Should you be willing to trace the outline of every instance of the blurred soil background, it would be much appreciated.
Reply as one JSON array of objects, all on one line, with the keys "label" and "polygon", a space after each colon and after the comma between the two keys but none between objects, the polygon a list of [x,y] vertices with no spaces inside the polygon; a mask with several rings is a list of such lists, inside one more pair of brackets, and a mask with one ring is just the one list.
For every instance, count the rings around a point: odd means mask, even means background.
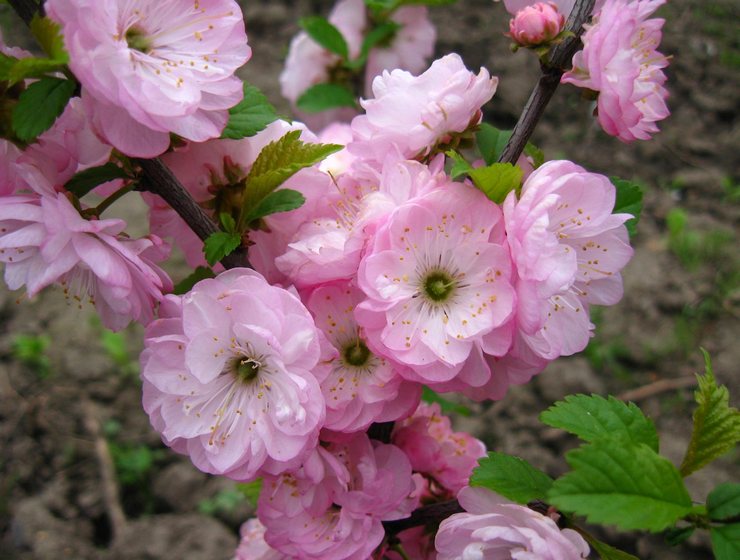
[{"label": "blurred soil background", "polygon": [[[568,158],[594,171],[638,181],[645,186],[645,205],[634,243],[636,254],[625,272],[625,297],[617,307],[593,310],[597,333],[585,353],[555,362],[529,385],[512,389],[504,401],[472,406],[473,415],[456,419],[458,428],[472,431],[492,449],[519,455],[555,476],[565,470],[564,452],[576,444],[569,436],[538,424],[538,414],[564,395],[578,392],[620,395],[635,399],[658,425],[662,451],[678,464],[690,437],[693,373],[703,369],[700,346],[711,352],[718,381],[730,387],[734,405],[738,406],[740,349],[740,257],[737,240],[740,217],[740,174],[738,169],[740,65],[740,6],[736,0],[672,0],[657,13],[667,19],[661,51],[673,58],[668,70],[671,114],[654,140],[625,145],[601,132],[591,114],[593,108],[572,86],[560,87],[533,139],[551,159]],[[118,334],[106,333],[90,310],[65,301],[60,290],[52,290],[30,301],[18,301],[21,295],[0,289],[0,559],[55,560],[63,559],[212,560],[229,559],[237,542],[237,529],[254,508],[232,481],[200,474],[187,459],[165,449],[141,408],[137,361],[143,329],[135,327]],[[460,0],[457,4],[431,10],[438,30],[437,55],[458,51],[472,70],[484,66],[500,78],[498,93],[486,107],[486,119],[500,128],[512,127],[538,75],[537,61],[529,52],[510,53],[505,36],[509,18],[502,6],[487,0]],[[278,75],[298,18],[311,13],[328,14],[329,1],[244,1],[252,59],[243,70],[243,77],[261,88],[286,116],[290,111],[279,95]],[[661,537],[606,532],[599,535],[643,559],[710,559],[707,537],[693,536],[684,547],[670,548]],[[738,450],[687,479],[694,498],[702,502],[715,484],[738,479]],[[20,21],[3,3],[0,18],[7,43],[30,46]],[[133,199],[113,212],[124,213],[133,234],[145,231],[144,206]],[[95,448],[107,447],[120,500],[106,499],[105,462]],[[655,395],[645,391],[657,381],[668,385]],[[173,268],[175,282],[186,274],[184,268]],[[117,532],[110,519],[118,517]]]}]

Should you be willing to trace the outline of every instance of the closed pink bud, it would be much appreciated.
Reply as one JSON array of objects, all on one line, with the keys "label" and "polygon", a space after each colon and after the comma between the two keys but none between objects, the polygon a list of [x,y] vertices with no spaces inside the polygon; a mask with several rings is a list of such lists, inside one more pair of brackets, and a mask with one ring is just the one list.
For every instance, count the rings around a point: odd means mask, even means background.
[{"label": "closed pink bud", "polygon": [[514,18],[510,20],[510,27],[508,35],[519,45],[525,47],[531,47],[540,45],[555,38],[563,30],[565,23],[565,16],[558,11],[557,5],[552,2],[539,2],[533,5],[525,7],[517,12]]}]

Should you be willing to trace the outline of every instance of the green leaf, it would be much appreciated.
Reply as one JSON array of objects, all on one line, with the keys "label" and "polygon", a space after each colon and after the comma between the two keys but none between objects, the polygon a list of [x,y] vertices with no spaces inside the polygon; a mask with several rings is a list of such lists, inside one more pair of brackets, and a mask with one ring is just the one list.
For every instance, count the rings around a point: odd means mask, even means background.
[{"label": "green leaf", "polygon": [[740,556],[740,524],[725,525],[727,526],[713,527],[710,532],[713,551],[716,560],[737,560]]},{"label": "green leaf", "polygon": [[521,184],[523,173],[522,169],[510,163],[494,163],[485,167],[474,168],[470,170],[469,174],[475,186],[485,193],[488,198],[498,204],[502,204],[509,192],[519,188]]},{"label": "green leaf", "polygon": [[635,235],[643,204],[643,198],[642,187],[635,183],[615,177],[609,178],[616,188],[616,196],[615,205],[612,213],[629,213],[635,217],[625,222],[625,224],[631,237]]},{"label": "green leaf", "polygon": [[311,16],[299,20],[299,24],[308,34],[313,40],[327,50],[338,55],[344,59],[348,59],[348,47],[346,41],[339,30],[325,18],[317,16]]},{"label": "green leaf", "polygon": [[254,220],[273,214],[277,213],[290,211],[298,208],[305,203],[305,197],[298,191],[290,189],[280,189],[269,194],[264,198],[260,202],[257,206],[251,209],[244,220],[247,225]]},{"label": "green leaf", "polygon": [[695,393],[695,400],[699,404],[693,415],[693,429],[691,439],[685,456],[680,467],[681,473],[684,477],[700,469],[715,459],[729,451],[740,441],[740,410],[729,406],[729,393],[726,387],[717,385],[712,369],[711,360],[708,353],[702,349],[705,360],[705,376],[697,376],[699,388]]},{"label": "green leaf", "polygon": [[351,69],[358,69],[365,65],[368,56],[371,50],[377,46],[384,46],[389,45],[392,40],[395,36],[397,32],[402,26],[394,21],[387,21],[372,29],[364,38],[358,58],[346,62],[345,66]]},{"label": "green leaf", "polygon": [[18,59],[14,57],[0,53],[0,80],[9,81],[9,74],[12,68],[18,61]]},{"label": "green leaf", "polygon": [[670,529],[666,531],[665,538],[666,542],[671,546],[676,546],[682,543],[690,537],[695,531],[696,526],[687,526],[685,527],[675,527]]},{"label": "green leaf", "polygon": [[579,532],[585,539],[591,547],[599,556],[603,560],[639,560],[638,558],[628,553],[611,546],[595,538],[591,535],[585,532],[579,531]]},{"label": "green leaf", "polygon": [[112,180],[119,179],[129,179],[131,178],[122,168],[111,162],[109,162],[103,165],[86,169],[74,175],[64,186],[65,189],[73,193],[76,197],[80,198],[87,194],[97,186]]},{"label": "green leaf", "polygon": [[340,107],[356,107],[357,103],[355,96],[350,90],[343,86],[337,84],[327,83],[321,83],[313,86],[308,89],[300,96],[296,102],[297,108],[307,113],[315,113]]},{"label": "green leaf", "polygon": [[240,246],[242,242],[241,234],[235,232],[226,232],[220,231],[212,234],[204,241],[204,252],[207,263],[212,266],[222,259],[230,254]]},{"label": "green leaf", "polygon": [[567,453],[565,458],[573,470],[555,481],[548,495],[548,501],[563,511],[586,516],[589,522],[616,525],[625,530],[642,529],[654,532],[666,529],[692,510],[692,503],[679,472],[670,461],[661,456],[644,444],[634,444],[619,438],[598,440]]},{"label": "green leaf", "polygon": [[461,404],[455,403],[446,399],[425,385],[422,390],[422,401],[429,403],[438,403],[441,411],[446,414],[459,414],[466,417],[471,416],[472,412],[469,408]]},{"label": "green leaf", "polygon": [[541,499],[545,497],[554,482],[548,475],[537,469],[521,458],[497,452],[489,452],[488,456],[480,459],[478,467],[474,470],[470,480],[470,486],[481,486],[489,489],[517,503],[525,504],[536,499]]},{"label": "green leaf", "polygon": [[238,224],[241,231],[245,223],[245,219],[260,202],[300,169],[314,165],[333,153],[341,150],[344,146],[333,144],[321,144],[303,143],[300,139],[301,130],[294,130],[289,132],[279,139],[270,143],[262,149],[251,168],[247,177],[242,210]]},{"label": "green leaf", "polygon": [[203,266],[199,266],[189,275],[174,286],[173,293],[176,295],[182,295],[188,292],[201,280],[215,277],[213,270],[208,267]]},{"label": "green leaf", "polygon": [[509,130],[500,130],[493,126],[487,123],[481,123],[479,131],[476,134],[476,140],[482,156],[488,166],[497,162],[500,156],[509,140],[513,131]]},{"label": "green leaf", "polygon": [[33,35],[47,55],[51,58],[64,64],[68,62],[69,56],[65,49],[63,36],[60,25],[47,17],[42,17],[38,14],[35,14],[30,24],[30,29]]},{"label": "green leaf", "polygon": [[606,399],[599,395],[567,395],[564,401],[558,402],[540,415],[540,420],[549,426],[562,429],[588,442],[604,437],[621,436],[636,444],[643,443],[655,451],[659,450],[658,434],[652,421],[646,417],[634,403],[625,403],[611,396]]},{"label": "green leaf", "polygon": [[539,167],[543,164],[545,160],[545,156],[544,151],[535,145],[529,142],[525,145],[524,154],[532,159],[535,168]]},{"label": "green leaf", "polygon": [[237,483],[236,487],[248,501],[254,506],[256,506],[262,487],[262,480],[263,479],[259,478],[251,482],[245,483]]},{"label": "green leaf", "polygon": [[456,180],[463,176],[468,175],[473,168],[461,154],[453,150],[449,150],[445,154],[453,160],[453,164],[449,172],[452,179]]},{"label": "green leaf", "polygon": [[225,232],[232,233],[236,232],[236,223],[232,215],[225,212],[219,213],[219,221],[222,228]]},{"label": "green leaf", "polygon": [[736,483],[724,483],[715,487],[708,496],[707,501],[707,509],[710,518],[714,520],[721,520],[740,515],[740,484]]},{"label": "green leaf", "polygon": [[229,121],[220,138],[237,139],[253,136],[264,129],[277,118],[276,110],[269,102],[263,93],[257,88],[245,82],[243,86],[244,95],[241,102],[229,110]]},{"label": "green leaf", "polygon": [[57,117],[63,112],[76,87],[75,82],[58,78],[46,77],[33,83],[20,95],[19,100],[12,113],[12,126],[18,138],[28,143],[52,126]]},{"label": "green leaf", "polygon": [[31,77],[40,77],[47,73],[62,69],[69,59],[68,54],[65,49],[63,39],[59,25],[51,20],[35,15],[30,25],[31,31],[49,58],[29,57],[20,59],[11,58],[13,63],[9,65],[6,59],[0,66],[0,78],[14,84]]}]

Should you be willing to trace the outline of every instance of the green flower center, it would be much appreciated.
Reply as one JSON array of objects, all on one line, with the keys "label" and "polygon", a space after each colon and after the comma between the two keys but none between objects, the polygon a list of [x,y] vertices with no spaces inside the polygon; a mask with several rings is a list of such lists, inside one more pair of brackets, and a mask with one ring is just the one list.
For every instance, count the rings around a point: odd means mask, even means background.
[{"label": "green flower center", "polygon": [[148,53],[151,49],[151,44],[150,40],[142,30],[135,27],[130,27],[125,34],[125,38],[129,48],[139,51],[143,53]]},{"label": "green flower center", "polygon": [[234,374],[237,380],[243,383],[249,383],[257,377],[259,373],[261,365],[258,361],[245,357],[239,357],[241,358],[236,358],[232,365]]},{"label": "green flower center", "polygon": [[429,273],[422,281],[422,287],[425,295],[434,302],[443,302],[450,298],[455,289],[455,280],[446,271],[436,270]]},{"label": "green flower center", "polygon": [[346,347],[343,352],[343,361],[350,366],[359,367],[366,365],[371,355],[370,351],[362,340],[357,339],[354,343]]}]

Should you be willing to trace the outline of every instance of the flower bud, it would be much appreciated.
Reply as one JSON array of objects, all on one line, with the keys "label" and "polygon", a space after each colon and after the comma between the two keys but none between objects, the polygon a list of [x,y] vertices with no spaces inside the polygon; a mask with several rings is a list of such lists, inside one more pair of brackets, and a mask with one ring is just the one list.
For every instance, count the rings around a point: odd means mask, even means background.
[{"label": "flower bud", "polygon": [[557,5],[552,2],[539,2],[533,5],[528,6],[518,11],[514,18],[510,20],[510,27],[508,35],[519,45],[525,47],[532,47],[540,45],[553,39],[561,32],[565,24],[565,16],[558,11]]}]

